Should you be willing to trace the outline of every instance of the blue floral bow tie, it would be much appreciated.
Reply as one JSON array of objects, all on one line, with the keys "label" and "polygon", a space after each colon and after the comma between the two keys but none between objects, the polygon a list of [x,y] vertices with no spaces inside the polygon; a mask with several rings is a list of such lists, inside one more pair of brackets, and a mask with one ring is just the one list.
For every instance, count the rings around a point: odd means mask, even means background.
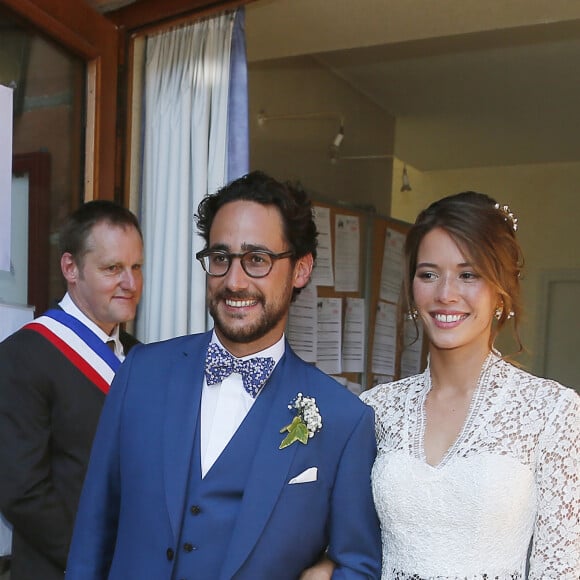
[{"label": "blue floral bow tie", "polygon": [[241,374],[245,390],[254,398],[255,398],[262,387],[269,377],[275,365],[274,359],[270,357],[257,357],[246,360],[237,359],[228,352],[215,343],[211,343],[208,348],[205,365],[205,375],[208,386],[222,382],[227,377],[233,373],[237,373]]}]

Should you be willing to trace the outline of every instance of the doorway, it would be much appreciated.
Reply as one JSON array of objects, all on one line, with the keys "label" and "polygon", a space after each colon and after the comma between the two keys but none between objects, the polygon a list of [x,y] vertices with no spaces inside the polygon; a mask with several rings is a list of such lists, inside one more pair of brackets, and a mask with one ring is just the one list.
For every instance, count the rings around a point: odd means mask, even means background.
[{"label": "doorway", "polygon": [[539,315],[540,323],[538,338],[538,354],[539,374],[555,380],[580,392],[580,358],[578,354],[578,346],[580,342],[580,312],[577,307],[578,299],[580,295],[580,269],[543,272],[542,286],[539,304],[544,305],[545,311]]}]

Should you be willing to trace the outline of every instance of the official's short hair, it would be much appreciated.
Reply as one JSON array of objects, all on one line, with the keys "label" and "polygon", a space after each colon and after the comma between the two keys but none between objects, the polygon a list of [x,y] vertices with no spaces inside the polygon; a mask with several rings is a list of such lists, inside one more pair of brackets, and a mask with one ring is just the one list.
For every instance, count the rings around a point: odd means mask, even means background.
[{"label": "official's short hair", "polygon": [[142,239],[141,228],[135,215],[129,210],[114,202],[106,200],[96,200],[85,203],[71,214],[60,229],[59,244],[61,254],[70,253],[78,266],[82,268],[84,257],[88,251],[87,240],[96,224],[104,223],[123,228],[135,228]]}]

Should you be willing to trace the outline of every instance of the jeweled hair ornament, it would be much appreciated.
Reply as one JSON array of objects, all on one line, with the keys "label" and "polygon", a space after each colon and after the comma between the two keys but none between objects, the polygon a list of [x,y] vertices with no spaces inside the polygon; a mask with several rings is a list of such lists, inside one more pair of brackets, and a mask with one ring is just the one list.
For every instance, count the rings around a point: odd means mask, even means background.
[{"label": "jeweled hair ornament", "polygon": [[518,219],[510,209],[508,205],[501,205],[497,202],[494,207],[503,214],[505,222],[510,221],[514,232],[518,230]]}]

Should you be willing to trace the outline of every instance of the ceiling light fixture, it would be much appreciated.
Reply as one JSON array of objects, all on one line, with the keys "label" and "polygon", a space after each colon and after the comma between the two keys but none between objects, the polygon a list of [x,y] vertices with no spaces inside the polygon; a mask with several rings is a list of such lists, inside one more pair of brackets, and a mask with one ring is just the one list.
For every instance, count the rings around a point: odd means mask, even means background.
[{"label": "ceiling light fixture", "polygon": [[407,169],[405,164],[403,168],[402,179],[402,185],[400,191],[403,192],[408,192],[412,191],[412,190],[409,179]]}]

